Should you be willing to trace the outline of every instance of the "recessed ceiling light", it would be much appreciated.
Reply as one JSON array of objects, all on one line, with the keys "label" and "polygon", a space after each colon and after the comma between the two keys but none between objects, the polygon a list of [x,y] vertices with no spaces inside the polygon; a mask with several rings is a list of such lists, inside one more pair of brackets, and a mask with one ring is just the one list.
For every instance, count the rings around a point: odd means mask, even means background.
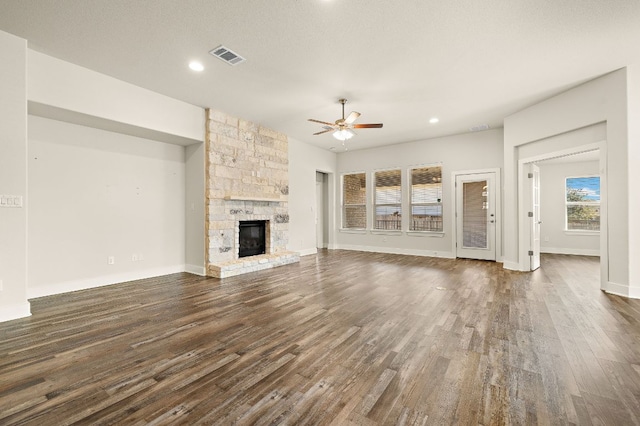
[{"label": "recessed ceiling light", "polygon": [[429,121],[429,123],[434,124],[438,123],[439,122],[439,118],[435,117],[432,117]]},{"label": "recessed ceiling light", "polygon": [[200,62],[196,61],[191,61],[189,64],[189,68],[194,71],[200,72],[204,70],[204,67]]}]

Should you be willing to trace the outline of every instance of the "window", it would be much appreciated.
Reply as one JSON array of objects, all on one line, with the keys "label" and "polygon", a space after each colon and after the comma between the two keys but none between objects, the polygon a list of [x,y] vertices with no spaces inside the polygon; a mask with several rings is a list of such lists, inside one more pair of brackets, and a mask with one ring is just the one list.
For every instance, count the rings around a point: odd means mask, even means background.
[{"label": "window", "polygon": [[401,193],[401,170],[390,170],[386,171],[379,171],[374,173],[375,189],[374,199],[375,207],[375,217],[374,228],[382,230],[401,230],[401,217],[402,209],[401,204],[402,200]]},{"label": "window", "polygon": [[592,231],[600,231],[600,178],[596,176],[578,177],[566,178],[565,193],[566,209],[566,230]]},{"label": "window", "polygon": [[442,211],[442,171],[440,166],[416,168],[410,170],[411,184],[411,208],[410,231],[422,231],[443,232]]},{"label": "window", "polygon": [[352,229],[366,229],[366,177],[365,173],[357,173],[355,174],[347,174],[343,175],[343,228]]}]

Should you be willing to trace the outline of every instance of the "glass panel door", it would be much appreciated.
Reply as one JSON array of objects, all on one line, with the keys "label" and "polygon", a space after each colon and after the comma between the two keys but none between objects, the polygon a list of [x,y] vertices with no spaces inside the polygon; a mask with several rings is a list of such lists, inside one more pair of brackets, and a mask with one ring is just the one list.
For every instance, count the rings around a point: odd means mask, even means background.
[{"label": "glass panel door", "polygon": [[487,183],[485,179],[480,181],[463,183],[463,248],[488,248],[487,231],[488,214]]},{"label": "glass panel door", "polygon": [[496,198],[495,187],[496,175],[493,171],[486,173],[462,174],[456,176],[456,257],[486,260],[496,260],[496,207],[495,202]]}]

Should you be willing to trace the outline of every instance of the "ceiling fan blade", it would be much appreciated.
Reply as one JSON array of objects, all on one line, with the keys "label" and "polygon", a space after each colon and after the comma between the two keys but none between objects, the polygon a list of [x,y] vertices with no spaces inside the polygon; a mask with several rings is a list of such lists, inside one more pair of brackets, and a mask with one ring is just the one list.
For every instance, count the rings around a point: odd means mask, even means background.
[{"label": "ceiling fan blade", "polygon": [[349,116],[345,119],[345,123],[350,124],[354,122],[361,114],[358,112],[354,111],[349,114]]},{"label": "ceiling fan blade", "polygon": [[314,119],[308,119],[308,121],[323,124],[328,125],[333,127],[336,124],[327,122]]},{"label": "ceiling fan blade", "polygon": [[355,124],[351,126],[354,128],[382,128],[384,124],[380,123],[376,123],[374,124]]},{"label": "ceiling fan blade", "polygon": [[333,128],[329,128],[329,129],[312,134],[315,135],[319,135],[329,132],[334,131],[334,129]]}]

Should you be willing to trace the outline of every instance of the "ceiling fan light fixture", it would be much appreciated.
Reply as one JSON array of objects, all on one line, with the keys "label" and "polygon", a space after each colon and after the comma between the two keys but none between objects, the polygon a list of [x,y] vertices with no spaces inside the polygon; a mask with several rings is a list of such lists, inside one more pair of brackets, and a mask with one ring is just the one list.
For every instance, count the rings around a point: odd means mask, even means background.
[{"label": "ceiling fan light fixture", "polygon": [[347,129],[339,129],[341,130],[337,130],[331,135],[338,140],[343,141],[347,140],[353,137],[355,135],[354,134],[351,130]]},{"label": "ceiling fan light fixture", "polygon": [[384,125],[381,123],[356,124],[354,123],[361,114],[358,112],[353,111],[345,119],[344,106],[347,101],[346,99],[340,99],[339,101],[342,106],[342,117],[337,120],[333,123],[315,119],[307,119],[311,122],[322,124],[323,130],[312,134],[315,135],[313,136],[326,134],[331,132],[334,138],[342,142],[350,139],[358,134],[353,129],[359,129],[380,128]]}]

